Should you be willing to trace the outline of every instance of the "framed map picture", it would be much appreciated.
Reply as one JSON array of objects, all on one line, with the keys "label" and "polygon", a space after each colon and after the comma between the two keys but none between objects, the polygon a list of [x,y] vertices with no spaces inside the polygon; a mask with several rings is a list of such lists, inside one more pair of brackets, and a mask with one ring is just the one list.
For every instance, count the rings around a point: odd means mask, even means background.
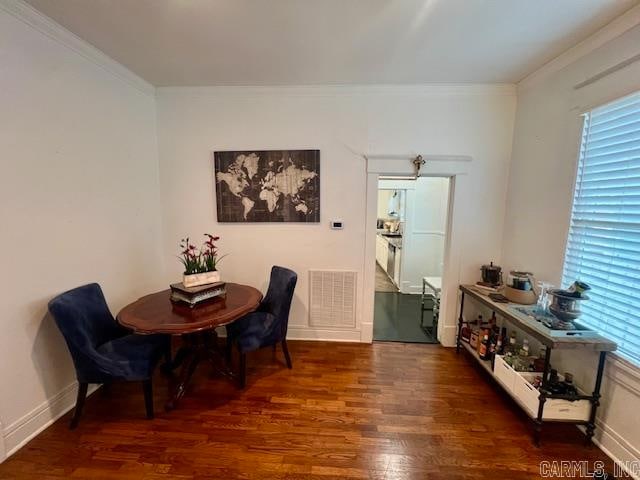
[{"label": "framed map picture", "polygon": [[270,150],[268,151],[232,151],[214,152],[215,187],[218,222],[320,222],[320,150]]}]

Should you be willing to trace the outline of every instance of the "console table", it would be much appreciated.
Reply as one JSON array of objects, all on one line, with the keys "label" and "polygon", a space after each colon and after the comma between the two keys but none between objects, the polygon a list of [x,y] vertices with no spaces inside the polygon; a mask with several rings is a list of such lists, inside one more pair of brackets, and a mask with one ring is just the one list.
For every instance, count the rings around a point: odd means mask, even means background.
[{"label": "console table", "polygon": [[[586,426],[586,437],[588,444],[594,436],[596,411],[599,405],[601,385],[607,352],[616,350],[616,344],[591,330],[583,329],[568,331],[551,329],[531,316],[516,310],[521,305],[510,303],[497,303],[471,285],[460,285],[461,299],[456,346],[457,353],[463,348],[491,375],[528,415],[535,422],[534,443],[539,444],[542,425],[546,422],[562,422]],[[525,374],[514,370],[497,355],[495,361],[481,360],[476,351],[468,344],[461,340],[464,306],[467,297],[491,310],[505,322],[515,326],[547,347],[541,388],[537,391],[530,385]],[[599,353],[594,389],[591,394],[581,393],[575,396],[551,394],[548,390],[551,354],[553,349],[586,349]]]}]

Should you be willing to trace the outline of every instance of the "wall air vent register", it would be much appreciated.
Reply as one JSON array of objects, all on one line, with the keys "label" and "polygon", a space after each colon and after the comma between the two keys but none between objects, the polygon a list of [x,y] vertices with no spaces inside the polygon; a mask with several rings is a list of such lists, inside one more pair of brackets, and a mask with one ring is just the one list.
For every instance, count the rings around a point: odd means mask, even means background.
[{"label": "wall air vent register", "polygon": [[309,323],[311,327],[334,328],[353,328],[357,325],[355,319],[356,285],[357,273],[352,271],[314,270],[310,272],[310,316]]}]

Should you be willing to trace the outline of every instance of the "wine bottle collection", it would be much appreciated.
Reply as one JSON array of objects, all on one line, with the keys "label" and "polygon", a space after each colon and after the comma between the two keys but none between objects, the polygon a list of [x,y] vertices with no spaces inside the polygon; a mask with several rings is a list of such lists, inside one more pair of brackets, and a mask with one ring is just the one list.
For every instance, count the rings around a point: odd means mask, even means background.
[{"label": "wine bottle collection", "polygon": [[[543,344],[536,355],[532,355],[528,339],[524,337],[520,343],[517,337],[517,333],[514,329],[508,335],[506,327],[500,328],[497,324],[497,319],[495,313],[486,322],[481,314],[475,321],[463,322],[459,337],[477,352],[479,359],[493,362],[496,354],[502,356],[504,361],[515,370],[521,372],[533,372],[541,374],[535,376],[532,383],[535,388],[542,388],[542,374],[545,364],[546,348]],[[571,396],[579,394],[573,383],[573,375],[567,371],[562,378],[555,369],[551,369],[546,389],[550,394]]]}]

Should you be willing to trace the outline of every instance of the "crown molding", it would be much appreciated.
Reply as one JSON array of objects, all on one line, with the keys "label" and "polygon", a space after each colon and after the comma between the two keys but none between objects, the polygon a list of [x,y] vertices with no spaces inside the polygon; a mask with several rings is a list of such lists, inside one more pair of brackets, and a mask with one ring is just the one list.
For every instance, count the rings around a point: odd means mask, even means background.
[{"label": "crown molding", "polygon": [[417,84],[399,85],[373,84],[371,85],[309,85],[255,86],[240,86],[156,87],[157,96],[183,94],[197,96],[237,96],[244,97],[248,95],[305,96],[379,96],[402,95],[425,96],[466,96],[470,95],[485,96],[489,95],[516,96],[516,84]]},{"label": "crown molding", "polygon": [[[472,157],[468,155],[446,155],[426,154],[422,154],[423,160],[430,162],[434,161],[451,162],[468,162],[472,161]],[[389,160],[412,161],[417,155],[412,153],[402,154],[373,154],[367,154],[363,155],[366,160]]]},{"label": "crown molding", "polygon": [[587,38],[550,61],[521,80],[517,85],[519,89],[525,89],[535,85],[607,43],[620,36],[629,30],[640,25],[640,5],[637,5],[619,16],[596,32]]},{"label": "crown molding", "polygon": [[98,49],[65,28],[22,0],[0,0],[0,10],[4,11],[36,30],[52,39],[121,80],[147,95],[155,95],[155,87]]}]

